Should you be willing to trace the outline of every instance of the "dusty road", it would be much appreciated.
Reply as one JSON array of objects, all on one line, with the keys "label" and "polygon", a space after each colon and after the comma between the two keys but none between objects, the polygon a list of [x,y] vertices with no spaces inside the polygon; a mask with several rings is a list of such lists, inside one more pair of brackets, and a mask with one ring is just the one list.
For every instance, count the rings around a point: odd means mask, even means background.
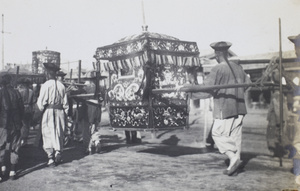
[{"label": "dusty road", "polygon": [[[30,145],[21,150],[21,161],[18,173],[20,177],[16,180],[8,180],[0,183],[0,190],[14,191],[39,190],[47,191],[74,190],[110,190],[129,191],[133,190],[156,191],[178,190],[182,191],[205,190],[260,190],[269,191],[289,189],[300,189],[294,182],[294,176],[291,172],[292,161],[285,156],[282,160],[283,167],[279,166],[279,158],[274,157],[268,152],[266,144],[266,110],[257,110],[249,112],[244,121],[242,158],[244,162],[244,169],[237,176],[229,177],[221,173],[226,167],[225,161],[226,157],[218,153],[216,149],[209,151],[203,147],[203,137],[204,131],[203,114],[191,115],[192,124],[190,129],[158,132],[154,140],[149,132],[142,132],[143,139],[142,144],[130,145],[126,144],[124,135],[122,131],[110,131],[108,125],[107,113],[103,115],[101,132],[104,144],[101,154],[84,155],[82,145],[78,143],[71,144],[64,150],[64,163],[54,168],[46,167],[47,159],[42,149]],[[34,139],[35,132],[31,131],[31,139]]]}]

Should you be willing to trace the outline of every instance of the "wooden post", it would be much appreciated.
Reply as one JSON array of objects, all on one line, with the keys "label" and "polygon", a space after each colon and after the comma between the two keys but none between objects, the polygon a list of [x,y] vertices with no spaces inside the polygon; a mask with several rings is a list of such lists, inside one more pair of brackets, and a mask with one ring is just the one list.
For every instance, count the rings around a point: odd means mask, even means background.
[{"label": "wooden post", "polygon": [[190,124],[189,112],[190,114],[190,106],[191,100],[189,95],[186,95],[187,99],[186,97],[187,101],[186,103],[187,105],[187,111],[186,126],[183,128],[187,129],[191,128],[190,127],[189,123]]},{"label": "wooden post", "polygon": [[[282,53],[281,36],[281,20],[279,17],[279,80],[280,98],[280,116],[280,124],[279,139],[279,143],[281,147],[282,145],[282,140],[283,122],[283,98],[282,81]],[[280,165],[282,168],[282,156],[280,156]]]},{"label": "wooden post", "polygon": [[14,86],[17,87],[17,82],[19,74],[19,66],[17,66],[16,76],[14,80]]},{"label": "wooden post", "polygon": [[78,65],[79,63],[78,68],[78,83],[82,82],[81,81],[81,60],[79,60],[79,61]]},{"label": "wooden post", "polygon": [[98,100],[99,102],[100,85],[99,87],[100,73],[99,71],[96,71],[96,75],[95,88],[94,98]]},{"label": "wooden post", "polygon": [[70,82],[72,82],[72,75],[73,69],[71,69],[70,72]]}]

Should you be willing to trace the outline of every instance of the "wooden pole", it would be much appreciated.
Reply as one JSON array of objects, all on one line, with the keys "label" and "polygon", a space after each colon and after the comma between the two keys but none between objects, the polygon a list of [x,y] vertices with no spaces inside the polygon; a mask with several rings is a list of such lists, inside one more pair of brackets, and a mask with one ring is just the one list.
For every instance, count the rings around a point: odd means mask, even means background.
[{"label": "wooden pole", "polygon": [[[267,63],[271,63],[269,62],[273,59],[249,59],[245,60],[239,60],[239,64],[257,64],[261,63],[262,64]],[[282,58],[282,62],[284,63],[293,62],[295,61],[295,58]],[[278,62],[278,60],[275,61]]]},{"label": "wooden pole", "polygon": [[209,86],[199,85],[193,85],[185,86],[181,88],[178,90],[169,88],[163,89],[154,89],[153,88],[152,93],[156,94],[169,93],[170,93],[178,91],[185,92],[205,92],[218,89],[234,88],[245,87],[243,88],[249,87],[253,87],[258,86],[262,87],[267,86],[277,86],[276,84],[272,83],[263,83],[262,86],[260,84],[254,83],[250,83],[248,84],[236,84],[218,85]]},{"label": "wooden pole", "polygon": [[144,8],[144,1],[142,0],[141,4],[142,6],[142,11],[143,21],[143,25],[146,25],[145,13]]},{"label": "wooden pole", "polygon": [[2,13],[2,32],[1,30],[2,36],[2,66],[1,70],[4,70],[4,16]]},{"label": "wooden pole", "polygon": [[82,82],[81,81],[81,60],[79,60],[79,61],[78,65],[79,63],[78,68],[78,83]]},{"label": "wooden pole", "polygon": [[72,75],[73,69],[71,69],[70,72],[70,82],[72,82]]},{"label": "wooden pole", "polygon": [[15,76],[14,86],[17,87],[17,82],[19,74],[19,66],[17,66],[16,77]]},{"label": "wooden pole", "polygon": [[[279,139],[279,143],[281,147],[282,145],[282,140],[283,122],[283,98],[282,81],[282,47],[281,40],[281,20],[279,17],[279,80],[280,98],[280,116],[280,124]],[[280,154],[280,165],[282,168],[282,157]]]},{"label": "wooden pole", "polygon": [[96,71],[96,76],[95,87],[94,98],[98,100],[96,101],[99,101],[99,96],[100,90],[99,86],[100,88],[99,84],[100,76],[100,72],[98,71]]}]

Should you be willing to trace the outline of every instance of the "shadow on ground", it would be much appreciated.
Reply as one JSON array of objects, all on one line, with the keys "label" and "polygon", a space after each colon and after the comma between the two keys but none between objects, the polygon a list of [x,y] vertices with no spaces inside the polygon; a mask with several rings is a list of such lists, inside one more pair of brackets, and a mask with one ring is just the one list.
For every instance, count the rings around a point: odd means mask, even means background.
[{"label": "shadow on ground", "polygon": [[47,156],[44,151],[41,147],[35,147],[32,145],[27,145],[26,147],[22,147],[20,150],[19,155],[20,159],[18,165],[19,169],[18,172],[18,177],[21,177],[27,174],[46,167],[47,161]]},{"label": "shadow on ground", "polygon": [[[47,156],[42,147],[42,141],[38,147],[33,145],[35,132],[31,132],[33,137],[26,146],[21,148],[19,154],[20,159],[18,165],[18,178],[22,177],[37,170],[47,167],[47,163],[48,161]],[[87,156],[86,149],[82,142],[70,141],[65,147],[63,153],[63,159],[62,164],[70,163],[75,160],[79,160]],[[116,135],[102,135],[101,138],[104,145],[101,152],[110,152],[117,149],[128,146],[127,144],[121,144],[125,141],[121,139]]]},{"label": "shadow on ground", "polygon": [[169,145],[163,146],[159,145],[148,149],[145,149],[137,152],[146,153],[155,154],[164,155],[172,157],[176,157],[184,155],[202,154],[209,153],[215,153],[216,151],[217,150],[212,150],[205,148],[197,148],[181,146],[173,145]]}]

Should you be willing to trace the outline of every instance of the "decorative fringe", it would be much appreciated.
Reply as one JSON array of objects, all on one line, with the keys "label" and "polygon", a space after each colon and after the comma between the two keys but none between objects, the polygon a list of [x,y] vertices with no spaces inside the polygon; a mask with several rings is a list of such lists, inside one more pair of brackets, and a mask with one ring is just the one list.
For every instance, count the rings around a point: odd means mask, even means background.
[{"label": "decorative fringe", "polygon": [[113,70],[117,71],[121,69],[129,68],[131,69],[132,68],[144,66],[147,61],[149,61],[152,63],[156,63],[158,65],[169,63],[167,64],[173,64],[179,66],[190,66],[188,67],[197,66],[201,66],[201,62],[199,57],[186,57],[178,56],[164,55],[156,54],[152,52],[150,55],[150,61],[147,54],[146,52],[142,55],[131,58],[124,59],[110,62],[103,63],[104,69],[105,71]]}]

